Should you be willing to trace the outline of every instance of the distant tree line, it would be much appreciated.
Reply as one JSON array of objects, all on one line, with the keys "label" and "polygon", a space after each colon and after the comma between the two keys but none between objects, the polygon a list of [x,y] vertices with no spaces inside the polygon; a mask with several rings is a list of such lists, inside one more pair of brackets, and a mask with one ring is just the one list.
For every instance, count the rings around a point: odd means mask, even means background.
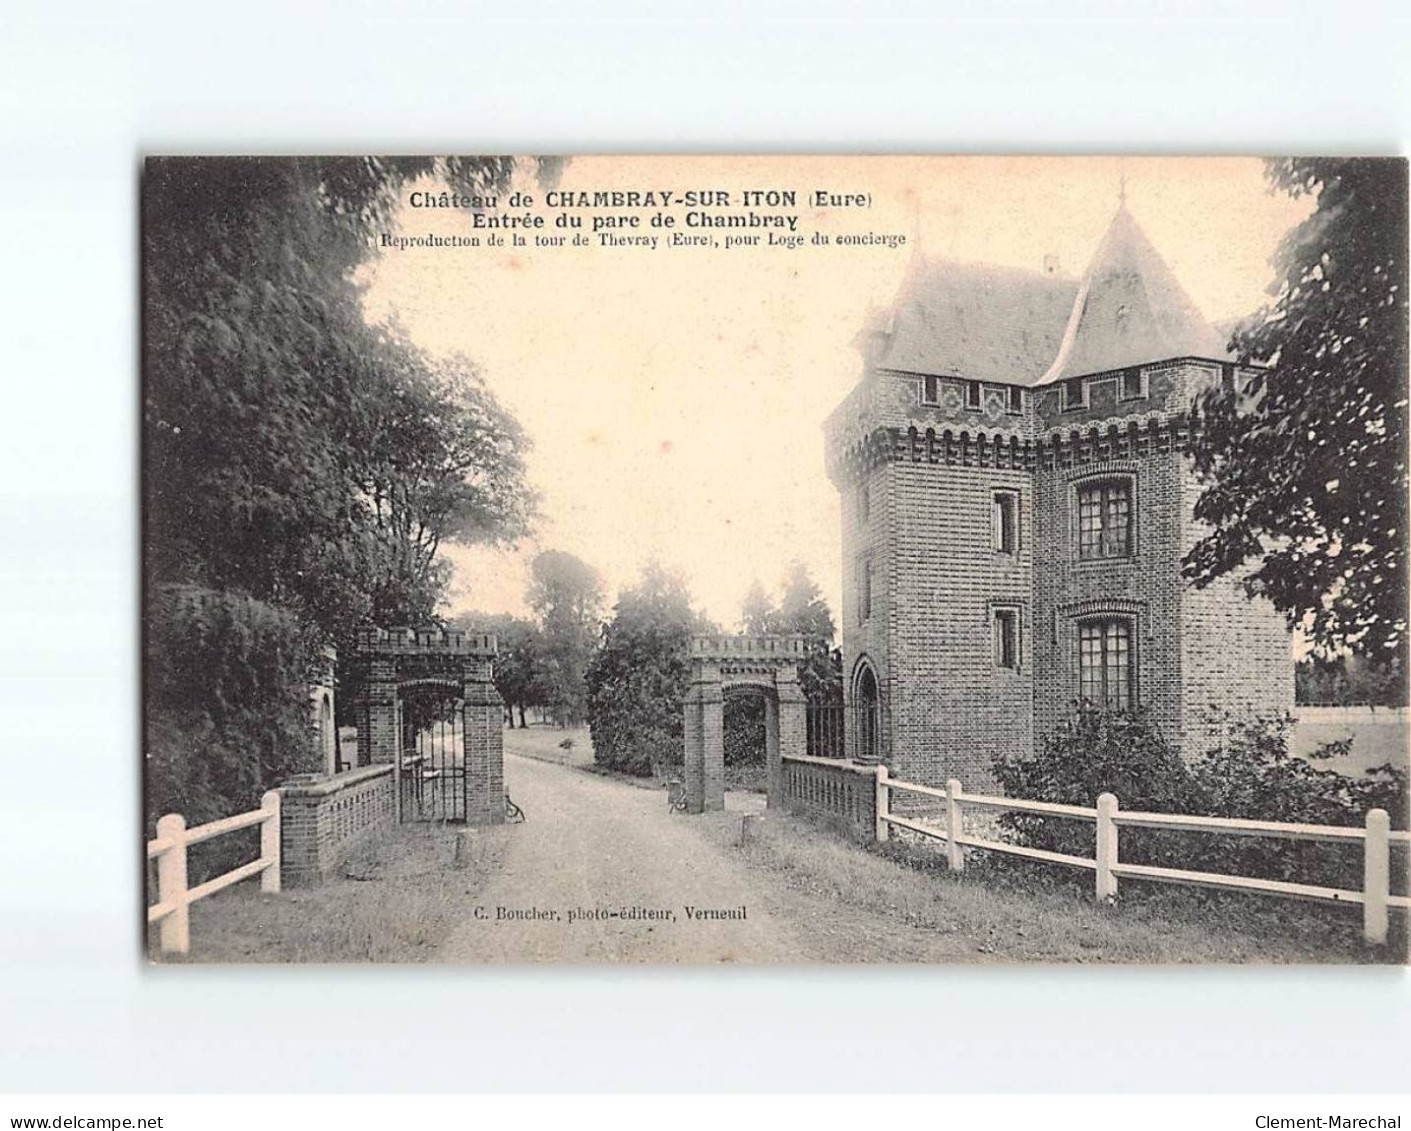
[{"label": "distant tree line", "polygon": [[1403,707],[1407,705],[1407,689],[1404,675],[1394,666],[1351,654],[1328,658],[1312,654],[1299,661],[1295,669],[1296,685],[1296,702],[1300,705],[1331,706],[1361,705]]}]

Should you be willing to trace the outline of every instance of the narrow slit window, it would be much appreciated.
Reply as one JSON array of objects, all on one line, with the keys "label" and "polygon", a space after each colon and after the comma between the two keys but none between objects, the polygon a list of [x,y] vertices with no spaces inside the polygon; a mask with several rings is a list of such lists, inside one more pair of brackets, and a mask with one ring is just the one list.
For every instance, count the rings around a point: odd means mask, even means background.
[{"label": "narrow slit window", "polygon": [[930,405],[938,404],[939,399],[938,393],[939,383],[937,377],[928,375],[922,378],[922,403]]},{"label": "narrow slit window", "polygon": [[1022,414],[1023,409],[1023,392],[1021,388],[1017,387],[1009,387],[1007,395],[1007,410],[1009,414],[1014,415]]},{"label": "narrow slit window", "polygon": [[859,622],[864,623],[870,619],[872,611],[873,565],[871,557],[865,557],[859,562],[858,573],[858,592]]},{"label": "narrow slit window", "polygon": [[1086,407],[1086,388],[1082,378],[1070,378],[1063,383],[1063,407],[1065,411]]},{"label": "narrow slit window", "polygon": [[1146,384],[1142,370],[1138,368],[1123,371],[1121,379],[1121,391],[1122,399],[1127,400],[1140,399],[1146,397]]},{"label": "narrow slit window", "polygon": [[1007,669],[1017,669],[1019,662],[1018,619],[1018,609],[996,609],[994,617],[994,650],[996,666]]},{"label": "narrow slit window", "polygon": [[994,550],[1000,553],[1014,555],[1018,550],[1018,495],[1012,491],[998,491],[993,494],[992,511],[992,538]]},{"label": "narrow slit window", "polygon": [[982,402],[982,386],[980,381],[968,381],[966,387],[966,403],[968,408],[975,409],[980,409]]}]

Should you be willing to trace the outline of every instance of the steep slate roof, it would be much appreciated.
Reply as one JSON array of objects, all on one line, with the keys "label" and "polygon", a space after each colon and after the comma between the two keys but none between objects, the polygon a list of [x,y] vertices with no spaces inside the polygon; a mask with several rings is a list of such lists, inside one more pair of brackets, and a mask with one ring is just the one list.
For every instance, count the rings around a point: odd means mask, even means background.
[{"label": "steep slate roof", "polygon": [[[903,281],[890,315],[890,341],[878,361],[888,369],[1024,385],[1037,383],[1057,352],[1078,285],[1074,279],[1000,267],[917,258]],[[887,324],[873,321],[867,329],[886,331]]]},{"label": "steep slate roof", "polygon": [[887,369],[1027,386],[1180,357],[1227,359],[1226,338],[1208,324],[1123,205],[1119,208],[1082,280],[995,266],[916,258],[907,272],[891,310],[870,314],[862,336],[879,335],[883,341],[876,363]]},{"label": "steep slate roof", "polygon": [[1042,380],[1046,382],[1120,369],[1148,362],[1187,357],[1227,360],[1226,340],[1209,325],[1123,204],[1117,211],[1081,283],[1058,353]]}]

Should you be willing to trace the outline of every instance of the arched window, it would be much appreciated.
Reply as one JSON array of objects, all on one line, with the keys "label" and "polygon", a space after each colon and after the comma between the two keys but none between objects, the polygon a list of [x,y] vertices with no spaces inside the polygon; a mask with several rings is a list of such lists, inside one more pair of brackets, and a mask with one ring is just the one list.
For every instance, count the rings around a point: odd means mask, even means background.
[{"label": "arched window", "polygon": [[864,657],[859,663],[854,678],[854,708],[855,759],[862,761],[878,761],[880,757],[881,705],[880,688],[871,663]]}]

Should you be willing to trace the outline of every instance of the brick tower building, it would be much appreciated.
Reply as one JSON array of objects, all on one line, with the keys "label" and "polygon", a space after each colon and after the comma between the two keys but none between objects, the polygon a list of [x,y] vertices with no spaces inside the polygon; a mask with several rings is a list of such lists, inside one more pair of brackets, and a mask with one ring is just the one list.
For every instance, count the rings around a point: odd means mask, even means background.
[{"label": "brick tower building", "polygon": [[1209,326],[1123,205],[1119,208],[1083,278],[915,259],[890,309],[870,317],[860,336],[863,376],[826,424],[828,470],[842,497],[844,680],[860,720],[849,732],[849,757],[886,760],[894,774],[934,784],[956,776],[970,789],[990,788],[994,758],[1026,752],[1082,698],[1110,705],[1147,705],[1168,739],[1190,758],[1219,738],[1225,717],[1288,710],[1293,705],[1293,665],[1286,621],[1266,602],[1248,600],[1233,578],[1197,591],[1180,580],[1180,559],[1200,534],[1191,512],[1200,489],[1186,451],[1193,397],[1208,384],[1238,377],[1221,336]]}]

